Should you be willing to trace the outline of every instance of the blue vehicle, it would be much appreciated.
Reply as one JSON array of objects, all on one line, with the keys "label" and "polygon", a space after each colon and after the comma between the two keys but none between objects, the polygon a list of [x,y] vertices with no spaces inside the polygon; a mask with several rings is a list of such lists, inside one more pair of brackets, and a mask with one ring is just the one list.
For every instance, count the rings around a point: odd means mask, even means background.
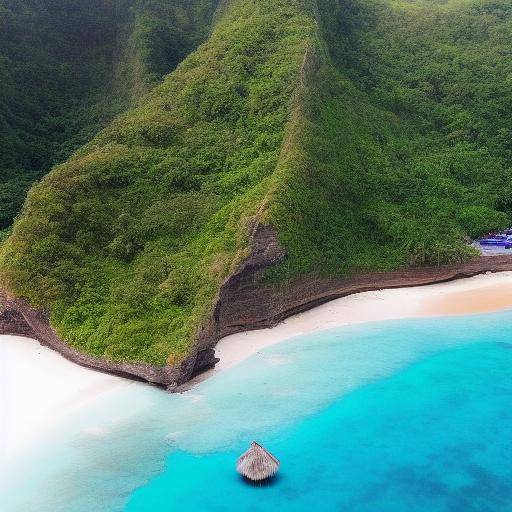
[{"label": "blue vehicle", "polygon": [[496,235],[492,237],[481,239],[478,243],[483,246],[487,246],[502,247],[506,249],[512,249],[512,235],[505,235],[499,234],[501,235]]}]

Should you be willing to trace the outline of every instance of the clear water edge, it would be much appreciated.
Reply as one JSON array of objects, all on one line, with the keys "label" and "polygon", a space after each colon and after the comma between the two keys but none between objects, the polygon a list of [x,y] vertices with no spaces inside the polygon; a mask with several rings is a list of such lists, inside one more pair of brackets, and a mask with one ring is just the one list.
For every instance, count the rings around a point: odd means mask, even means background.
[{"label": "clear water edge", "polygon": [[[233,369],[217,375],[183,395],[169,395],[145,386],[136,386],[85,412],[37,453],[18,463],[17,478],[2,491],[2,509],[8,512],[23,510],[80,512],[85,511],[162,511],[270,510],[304,511],[321,506],[321,510],[370,511],[512,511],[511,476],[512,447],[508,440],[512,419],[508,411],[512,390],[510,375],[512,356],[507,325],[512,319],[512,311],[486,315],[384,322],[339,328],[300,337],[269,348]],[[252,488],[241,482],[234,471],[235,459],[253,437],[265,443],[283,461],[279,479],[269,488]],[[127,409],[134,412],[128,417],[121,416]],[[121,419],[114,421],[117,410]]]}]

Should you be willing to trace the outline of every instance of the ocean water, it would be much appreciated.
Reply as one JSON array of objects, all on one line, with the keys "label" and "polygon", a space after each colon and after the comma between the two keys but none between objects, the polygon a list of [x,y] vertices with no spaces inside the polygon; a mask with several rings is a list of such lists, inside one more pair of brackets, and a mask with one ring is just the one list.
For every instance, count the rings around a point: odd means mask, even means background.
[{"label": "ocean water", "polygon": [[[170,395],[139,384],[83,411],[81,417],[72,419],[35,451],[20,459],[0,492],[0,509],[7,512],[26,510],[46,512],[253,511],[281,510],[286,511],[423,512],[512,512],[512,362],[511,311],[494,314],[449,318],[406,320],[350,326],[299,337],[266,349],[237,367],[217,375],[182,395]],[[281,471],[271,486],[248,486],[234,471],[236,459],[253,439],[260,441],[281,460]]]}]

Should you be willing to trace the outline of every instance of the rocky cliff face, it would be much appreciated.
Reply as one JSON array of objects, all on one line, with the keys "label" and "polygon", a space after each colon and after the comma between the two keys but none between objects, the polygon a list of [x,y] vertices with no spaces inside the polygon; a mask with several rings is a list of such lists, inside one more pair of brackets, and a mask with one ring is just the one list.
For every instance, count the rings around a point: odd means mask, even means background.
[{"label": "rocky cliff face", "polygon": [[272,285],[264,282],[263,275],[265,270],[281,261],[286,255],[274,232],[269,226],[257,226],[252,234],[252,254],[225,282],[221,288],[212,315],[197,337],[195,347],[190,356],[177,366],[157,366],[146,364],[117,363],[84,354],[72,348],[59,338],[45,313],[35,309],[22,299],[10,297],[0,292],[0,334],[16,334],[34,338],[76,363],[93,369],[164,386],[172,391],[198,374],[215,365],[215,345],[224,336],[245,330],[259,329],[273,326],[288,317],[333,299],[360,292],[389,288],[423,285],[476,275],[487,272],[512,271],[512,256],[481,257],[464,264],[433,267],[408,268],[393,272],[360,274],[348,278],[328,279],[311,277],[281,286]]},{"label": "rocky cliff face", "polygon": [[246,330],[272,327],[290,316],[307,310],[331,300],[356,293],[382,289],[425,285],[469,277],[488,272],[512,271],[512,256],[497,256],[495,257],[481,257],[465,264],[430,267],[407,268],[392,272],[379,272],[355,275],[351,277],[329,279],[309,277],[289,285],[275,287],[262,283],[261,278],[262,270],[240,276],[236,282],[228,281],[223,288],[216,306],[214,322],[216,332],[211,338],[217,340],[227,335]]},{"label": "rocky cliff face", "polygon": [[34,338],[44,345],[58,352],[66,358],[82,366],[100,371],[159,385],[174,387],[187,381],[206,366],[211,366],[215,362],[213,349],[209,351],[198,351],[178,366],[155,366],[147,364],[118,363],[87,355],[72,348],[65,341],[61,340],[51,325],[47,316],[44,312],[33,308],[23,299],[9,297],[4,293],[0,293],[0,334],[14,334]]}]

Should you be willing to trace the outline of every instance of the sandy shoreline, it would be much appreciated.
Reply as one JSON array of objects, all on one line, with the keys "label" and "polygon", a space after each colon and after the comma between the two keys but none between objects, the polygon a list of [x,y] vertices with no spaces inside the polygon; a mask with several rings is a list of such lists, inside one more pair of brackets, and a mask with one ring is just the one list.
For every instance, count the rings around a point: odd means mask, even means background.
[{"label": "sandy shoreline", "polygon": [[83,368],[69,361],[50,349],[42,346],[35,340],[18,336],[2,335],[0,339],[0,470],[2,464],[7,462],[69,417],[115,388],[119,388],[132,384],[128,380]]},{"label": "sandy shoreline", "polygon": [[[214,371],[208,374],[221,372],[241,362],[264,348],[298,335],[339,326],[372,321],[417,317],[453,315],[488,312],[512,307],[512,272],[483,275],[451,282],[408,288],[402,288],[360,293],[338,299],[289,318],[274,328],[235,334],[222,339],[217,345],[216,354],[220,361]],[[73,415],[88,405],[102,400],[110,391],[127,386],[139,386],[146,385],[84,368],[70,362],[55,352],[40,345],[37,341],[15,336],[0,336],[0,458],[6,462]],[[203,380],[208,375],[202,375],[199,380]]]},{"label": "sandy shoreline", "polygon": [[241,362],[262,349],[299,335],[340,326],[375,321],[419,317],[430,317],[481,313],[501,310],[512,306],[512,271],[477,276],[448,282],[408,288],[399,288],[359,293],[331,301],[300,314],[290,317],[273,328],[239,333],[225,337],[217,344],[216,355],[220,360],[215,369],[216,372],[225,370]]}]

